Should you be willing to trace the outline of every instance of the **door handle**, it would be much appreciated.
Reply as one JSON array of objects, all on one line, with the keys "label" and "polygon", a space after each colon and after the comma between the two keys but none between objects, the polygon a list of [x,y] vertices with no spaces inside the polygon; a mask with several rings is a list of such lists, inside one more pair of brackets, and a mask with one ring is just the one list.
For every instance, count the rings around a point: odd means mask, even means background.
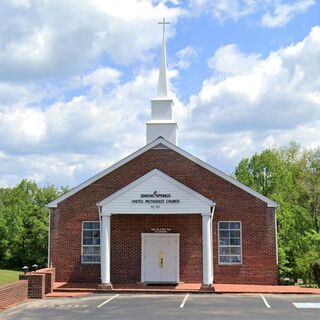
[{"label": "door handle", "polygon": [[164,260],[163,256],[163,252],[161,251],[159,255],[159,267],[162,268],[163,268]]}]

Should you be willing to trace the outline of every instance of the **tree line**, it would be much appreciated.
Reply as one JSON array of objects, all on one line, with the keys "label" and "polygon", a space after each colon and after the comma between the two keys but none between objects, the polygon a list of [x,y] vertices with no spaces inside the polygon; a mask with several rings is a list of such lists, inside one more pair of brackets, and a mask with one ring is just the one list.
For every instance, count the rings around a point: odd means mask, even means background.
[{"label": "tree line", "polygon": [[235,169],[234,177],[251,188],[272,199],[280,205],[277,211],[279,269],[280,280],[286,277],[295,279],[302,278],[305,283],[316,283],[320,286],[320,148],[310,150],[302,149],[297,143],[291,143],[289,147],[277,147],[266,150],[249,158],[242,159]]},{"label": "tree line", "polygon": [[45,267],[47,262],[48,228],[48,211],[45,205],[67,191],[67,187],[58,189],[53,186],[49,186],[41,188],[34,182],[26,180],[22,180],[18,185],[13,188],[0,188],[0,267],[19,269],[24,265],[31,266],[36,263],[40,267]]},{"label": "tree line", "polygon": [[[317,283],[320,287],[320,149],[307,150],[294,143],[287,147],[275,147],[256,154],[249,158],[242,159],[236,167],[234,173],[234,177],[251,188],[272,199],[278,203],[277,218],[279,257],[279,275],[280,279],[287,277],[296,279],[303,278],[306,283]],[[58,188],[54,186],[40,187],[34,182],[23,180],[13,188],[0,188],[0,266],[11,268],[20,268],[24,265],[31,265],[36,263],[40,266],[45,266],[47,261],[48,221],[48,211],[45,205],[65,192],[68,188]]]}]

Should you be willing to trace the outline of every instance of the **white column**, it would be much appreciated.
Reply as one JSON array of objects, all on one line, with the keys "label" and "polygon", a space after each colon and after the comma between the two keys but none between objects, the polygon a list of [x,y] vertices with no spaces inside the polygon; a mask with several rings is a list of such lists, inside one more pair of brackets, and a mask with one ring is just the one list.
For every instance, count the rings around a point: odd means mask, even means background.
[{"label": "white column", "polygon": [[111,215],[105,215],[105,214],[101,216],[101,231],[100,240],[101,268],[101,280],[102,284],[110,284],[110,225]]},{"label": "white column", "polygon": [[211,285],[213,280],[212,259],[212,245],[213,247],[212,240],[212,218],[211,213],[206,213],[208,214],[202,214],[202,237],[203,245],[202,243],[203,251],[203,284],[206,285]]}]

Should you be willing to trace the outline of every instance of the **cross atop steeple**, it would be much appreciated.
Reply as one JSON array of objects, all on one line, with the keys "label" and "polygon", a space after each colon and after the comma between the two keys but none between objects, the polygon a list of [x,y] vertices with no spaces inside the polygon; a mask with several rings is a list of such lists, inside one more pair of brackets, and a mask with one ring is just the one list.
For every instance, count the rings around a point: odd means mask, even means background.
[{"label": "cross atop steeple", "polygon": [[165,20],[165,17],[163,17],[163,21],[162,22],[158,22],[158,24],[162,24],[163,26],[163,40],[165,36],[165,25],[167,24],[171,24]]},{"label": "cross atop steeple", "polygon": [[163,37],[162,48],[161,61],[159,73],[158,87],[157,94],[158,97],[165,97],[168,95],[167,84],[167,79],[166,60],[166,50],[165,31],[165,25],[170,23],[163,18],[163,21],[158,23],[163,25]]}]

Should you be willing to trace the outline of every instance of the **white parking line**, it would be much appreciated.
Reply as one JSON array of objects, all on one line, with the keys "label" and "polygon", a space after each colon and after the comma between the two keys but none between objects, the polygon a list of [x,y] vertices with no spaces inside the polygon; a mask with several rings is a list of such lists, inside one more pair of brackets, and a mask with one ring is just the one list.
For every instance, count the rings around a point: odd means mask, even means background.
[{"label": "white parking line", "polygon": [[186,295],[183,300],[180,306],[180,308],[183,308],[190,294],[186,294]]},{"label": "white parking line", "polygon": [[267,308],[271,308],[271,307],[266,299],[263,295],[264,294],[260,294],[261,297],[263,301]]},{"label": "white parking line", "polygon": [[320,307],[320,303],[294,303],[293,301],[293,305],[297,308],[312,309],[319,309]]},{"label": "white parking line", "polygon": [[120,295],[118,294],[117,294],[113,296],[108,299],[96,307],[98,308],[102,307],[104,305],[114,299]]}]

